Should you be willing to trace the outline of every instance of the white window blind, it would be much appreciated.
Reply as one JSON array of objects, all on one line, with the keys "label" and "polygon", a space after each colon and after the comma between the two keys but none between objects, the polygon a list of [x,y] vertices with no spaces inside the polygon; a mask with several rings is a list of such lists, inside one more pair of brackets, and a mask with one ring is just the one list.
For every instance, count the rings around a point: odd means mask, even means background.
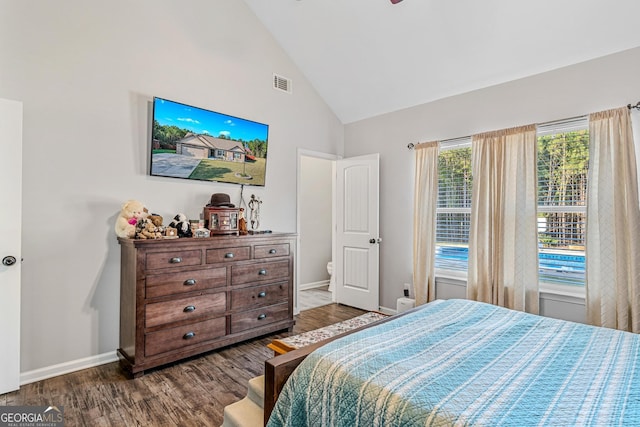
[{"label": "white window blind", "polygon": [[587,202],[587,179],[589,151],[588,117],[582,117],[574,119],[565,120],[538,126],[538,230],[540,261],[540,281],[559,284],[584,285],[585,265],[584,255]]},{"label": "white window blind", "polygon": [[468,264],[468,247],[471,211],[472,176],[471,171],[471,137],[445,141],[441,143],[438,161],[438,201],[436,211],[436,268],[449,270],[466,271]]}]

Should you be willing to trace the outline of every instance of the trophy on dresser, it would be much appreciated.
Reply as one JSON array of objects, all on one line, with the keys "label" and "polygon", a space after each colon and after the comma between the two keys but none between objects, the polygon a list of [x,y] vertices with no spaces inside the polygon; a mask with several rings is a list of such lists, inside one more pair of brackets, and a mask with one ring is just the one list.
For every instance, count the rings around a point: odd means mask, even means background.
[{"label": "trophy on dresser", "polygon": [[259,198],[252,194],[248,206],[250,210],[250,218],[251,230],[255,230],[259,228],[260,216],[260,206],[262,202]]}]

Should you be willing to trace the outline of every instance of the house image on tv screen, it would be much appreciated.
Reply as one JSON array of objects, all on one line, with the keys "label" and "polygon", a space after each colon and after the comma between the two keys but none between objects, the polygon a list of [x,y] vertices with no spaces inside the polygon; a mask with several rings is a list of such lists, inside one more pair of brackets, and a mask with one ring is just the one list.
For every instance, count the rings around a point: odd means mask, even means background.
[{"label": "house image on tv screen", "polygon": [[210,135],[202,134],[196,135],[190,133],[176,143],[176,154],[200,158],[210,158],[220,160],[240,162],[249,161],[255,161],[255,157],[249,152],[251,151],[244,147],[241,142],[221,138],[217,138]]},{"label": "house image on tv screen", "polygon": [[268,144],[268,125],[160,98],[154,96],[151,121],[150,146],[150,175],[157,176],[258,186],[265,186],[265,181]]}]

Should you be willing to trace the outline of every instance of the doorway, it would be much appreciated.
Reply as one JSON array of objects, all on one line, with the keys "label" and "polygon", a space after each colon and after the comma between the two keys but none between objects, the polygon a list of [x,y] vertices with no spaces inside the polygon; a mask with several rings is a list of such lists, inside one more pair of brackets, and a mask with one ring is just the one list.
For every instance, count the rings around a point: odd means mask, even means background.
[{"label": "doorway", "polygon": [[339,157],[334,155],[298,149],[297,201],[297,215],[298,255],[296,259],[297,284],[296,288],[295,309],[296,314],[301,311],[332,303],[335,299],[333,290],[330,286],[329,264],[333,258],[333,249],[334,233],[333,229],[334,209],[333,201],[334,187],[334,163]]}]

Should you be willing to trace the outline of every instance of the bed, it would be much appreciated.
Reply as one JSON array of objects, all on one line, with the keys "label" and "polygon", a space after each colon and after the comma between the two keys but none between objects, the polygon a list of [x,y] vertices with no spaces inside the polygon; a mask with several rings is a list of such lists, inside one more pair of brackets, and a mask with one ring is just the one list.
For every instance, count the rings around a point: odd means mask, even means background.
[{"label": "bed", "polygon": [[265,418],[269,427],[292,426],[443,426],[458,425],[499,426],[640,426],[640,335],[537,316],[468,300],[439,300],[325,343],[293,351],[266,362]]}]

